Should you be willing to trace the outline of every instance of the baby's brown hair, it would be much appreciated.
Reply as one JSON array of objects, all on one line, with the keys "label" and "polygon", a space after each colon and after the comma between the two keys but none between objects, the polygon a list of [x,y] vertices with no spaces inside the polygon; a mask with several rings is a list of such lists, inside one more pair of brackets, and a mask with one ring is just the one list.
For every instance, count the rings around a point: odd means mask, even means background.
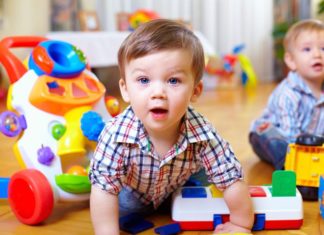
[{"label": "baby's brown hair", "polygon": [[175,21],[166,19],[158,19],[147,22],[141,25],[125,39],[120,48],[118,54],[118,61],[121,78],[125,79],[125,65],[132,60],[153,53],[163,50],[178,49],[186,49],[192,54],[192,70],[195,79],[195,83],[198,83],[201,79],[205,68],[204,53],[202,46],[199,40],[190,29],[189,29],[184,25]]},{"label": "baby's brown hair", "polygon": [[314,19],[306,19],[308,20],[303,20],[296,23],[290,27],[286,34],[284,38],[284,43],[283,41],[285,51],[287,52],[291,52],[293,43],[302,32],[324,32],[324,25],[322,21]]}]

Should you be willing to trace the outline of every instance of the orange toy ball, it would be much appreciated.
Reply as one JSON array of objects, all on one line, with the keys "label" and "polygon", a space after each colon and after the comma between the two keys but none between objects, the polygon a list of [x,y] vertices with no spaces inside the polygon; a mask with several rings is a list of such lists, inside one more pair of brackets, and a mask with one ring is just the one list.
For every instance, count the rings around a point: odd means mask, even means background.
[{"label": "orange toy ball", "polygon": [[72,166],[68,169],[67,174],[78,175],[86,176],[88,175],[87,171],[84,167],[77,165],[73,165],[75,166]]},{"label": "orange toy ball", "polygon": [[112,96],[109,96],[105,97],[105,99],[106,107],[111,116],[114,117],[120,113],[120,106],[117,98],[116,98]]}]

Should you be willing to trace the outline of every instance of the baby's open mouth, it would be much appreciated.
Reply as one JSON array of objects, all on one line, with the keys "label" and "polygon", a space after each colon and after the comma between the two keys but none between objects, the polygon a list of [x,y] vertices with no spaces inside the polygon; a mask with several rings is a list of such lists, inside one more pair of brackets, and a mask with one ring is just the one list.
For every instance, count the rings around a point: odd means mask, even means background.
[{"label": "baby's open mouth", "polygon": [[323,68],[323,64],[321,63],[316,63],[311,66],[315,69],[322,69]]},{"label": "baby's open mouth", "polygon": [[168,112],[166,109],[160,108],[154,108],[150,110],[152,113],[157,114],[164,114]]}]

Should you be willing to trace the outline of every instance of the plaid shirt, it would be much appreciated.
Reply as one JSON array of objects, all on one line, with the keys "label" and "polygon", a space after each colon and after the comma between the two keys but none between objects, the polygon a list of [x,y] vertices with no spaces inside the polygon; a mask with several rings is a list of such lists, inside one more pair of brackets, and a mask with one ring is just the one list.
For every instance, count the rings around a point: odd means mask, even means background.
[{"label": "plaid shirt", "polygon": [[290,72],[287,78],[282,81],[276,88],[271,95],[269,99],[268,104],[261,117],[252,123],[251,131],[258,131],[258,127],[264,123],[269,123],[278,128],[281,133],[286,137],[289,142],[295,142],[297,136],[302,133],[307,133],[324,136],[324,91],[322,88],[322,93],[319,99],[314,96],[311,90],[298,74],[294,72]]},{"label": "plaid shirt", "polygon": [[122,187],[127,187],[145,204],[152,203],[156,207],[166,199],[170,193],[186,182],[191,175],[197,172],[204,166],[209,181],[215,183],[218,188],[224,189],[239,179],[242,179],[242,171],[241,166],[228,143],[220,137],[210,123],[204,118],[190,107],[182,120],[179,137],[176,144],[170,149],[166,155],[161,158],[156,154],[142,123],[134,114],[132,108],[128,107],[124,112],[115,118],[111,119],[106,125],[99,138],[99,142],[92,159],[89,176],[92,184],[110,193],[118,194]]}]

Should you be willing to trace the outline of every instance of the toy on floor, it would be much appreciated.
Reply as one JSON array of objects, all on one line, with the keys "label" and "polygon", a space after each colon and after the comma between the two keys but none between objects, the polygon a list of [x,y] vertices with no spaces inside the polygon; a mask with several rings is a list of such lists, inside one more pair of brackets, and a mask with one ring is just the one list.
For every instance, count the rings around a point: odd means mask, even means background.
[{"label": "toy on floor", "polygon": [[[253,230],[280,229],[298,229],[302,226],[303,220],[303,206],[302,198],[299,192],[296,188],[296,174],[292,171],[274,171],[272,178],[272,185],[266,186],[250,186],[249,188],[252,199],[255,212],[255,220]],[[213,185],[209,187],[183,187],[176,191],[173,196],[172,207],[172,220],[180,224],[181,230],[214,230],[216,226],[229,220],[229,211],[221,192],[217,190],[215,186]]]},{"label": "toy on floor", "polygon": [[138,233],[154,227],[154,225],[153,223],[149,221],[144,219],[140,214],[136,213],[131,213],[133,214],[126,215],[119,218],[119,223],[120,229],[124,231],[132,234],[136,234]]},{"label": "toy on floor", "polygon": [[[80,121],[84,113],[91,111],[101,117],[101,121],[112,118],[106,108],[105,99],[105,87],[88,68],[85,57],[82,52],[67,42],[50,40],[42,37],[7,37],[0,42],[0,62],[6,70],[10,79],[7,101],[7,108],[11,111],[6,111],[0,115],[0,130],[4,135],[18,138],[13,148],[22,169],[0,184],[1,189],[8,189],[7,194],[12,211],[22,223],[33,225],[42,222],[50,215],[55,203],[65,201],[81,201],[89,199],[90,185],[86,169],[89,164],[89,158],[96,143],[87,139],[83,134]],[[18,47],[33,47],[32,52],[24,64],[11,53],[9,49]]]},{"label": "toy on floor", "polygon": [[156,234],[163,235],[172,235],[177,234],[182,231],[181,230],[179,223],[174,223],[170,224],[158,227],[154,229],[154,231]]},{"label": "toy on floor", "polygon": [[208,56],[206,64],[206,71],[207,75],[206,79],[211,80],[211,79],[215,81],[216,86],[223,87],[227,87],[236,86],[239,82],[240,77],[240,83],[245,87],[255,87],[257,83],[257,77],[252,65],[252,64],[247,56],[241,53],[245,46],[241,44],[234,47],[231,53],[225,55],[220,58],[213,56]]},{"label": "toy on floor", "polygon": [[140,9],[131,14],[130,15],[128,21],[129,19],[129,28],[130,30],[134,30],[140,25],[149,21],[160,18],[160,16],[154,11],[149,10],[145,9]]},{"label": "toy on floor", "polygon": [[8,192],[9,178],[5,178],[1,177],[0,180],[0,199],[8,198]]},{"label": "toy on floor", "polygon": [[320,182],[318,194],[318,197],[320,209],[320,213],[323,219],[324,217],[324,175],[321,175],[320,178]]},{"label": "toy on floor", "polygon": [[[303,134],[296,138],[296,143],[291,143],[288,147],[284,166],[286,170],[291,170],[296,172],[297,182],[296,183],[300,190],[303,196],[303,199],[317,201],[318,199],[318,189],[321,175],[324,175],[324,137],[320,136],[316,136],[308,134]],[[302,193],[302,189],[304,192],[306,193]]]}]

